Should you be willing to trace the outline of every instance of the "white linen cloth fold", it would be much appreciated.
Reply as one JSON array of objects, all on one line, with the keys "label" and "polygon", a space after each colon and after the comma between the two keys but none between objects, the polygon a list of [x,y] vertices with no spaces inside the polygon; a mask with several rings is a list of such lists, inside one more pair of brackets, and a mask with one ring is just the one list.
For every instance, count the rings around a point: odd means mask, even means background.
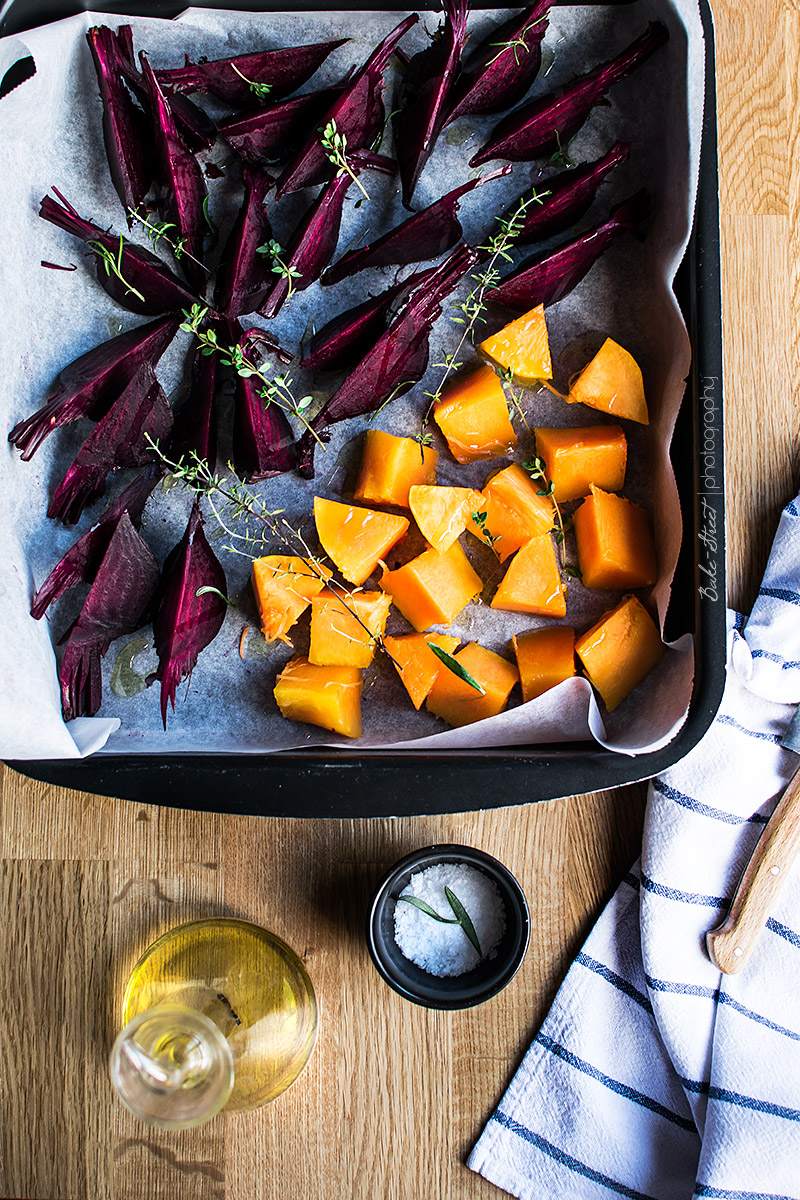
[{"label": "white linen cloth fold", "polygon": [[704,934],[722,921],[744,867],[785,786],[800,764],[800,757],[778,744],[800,699],[800,497],[784,509],[758,599],[748,620],[729,612],[727,681],[720,710],[708,732],[686,758],[650,784],[641,858],[621,884],[570,969],[542,1027],[469,1158],[469,1167],[523,1200],[608,1200],[617,1194],[635,1200],[683,1200],[704,1196],[723,1200],[798,1200],[800,1196],[800,867],[796,862],[748,964],[739,975],[722,975],[707,957]]}]

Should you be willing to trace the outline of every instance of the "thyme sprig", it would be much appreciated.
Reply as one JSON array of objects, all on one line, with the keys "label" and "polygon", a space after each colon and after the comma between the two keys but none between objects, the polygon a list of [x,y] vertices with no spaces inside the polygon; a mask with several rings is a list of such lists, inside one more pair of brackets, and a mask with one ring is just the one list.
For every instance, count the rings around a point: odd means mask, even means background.
[{"label": "thyme sprig", "polygon": [[346,154],[347,139],[345,135],[339,132],[335,120],[331,119],[322,130],[321,144],[322,148],[330,162],[339,169],[339,173],[346,173],[356,184],[365,199],[369,201],[369,196],[347,159]]},{"label": "thyme sprig", "polygon": [[120,234],[118,253],[114,254],[102,243],[98,241],[88,241],[87,245],[94,252],[104,265],[106,274],[116,276],[124,286],[127,294],[135,295],[143,304],[145,300],[145,296],[125,278],[122,269],[122,259],[124,248],[124,237]]},{"label": "thyme sprig", "polygon": [[283,257],[284,252],[283,248],[274,238],[257,248],[256,253],[270,258],[272,262],[272,272],[287,280],[288,288],[286,295],[286,302],[290,300],[295,291],[293,280],[301,277],[301,272],[286,262]]},{"label": "thyme sprig", "polygon": [[273,403],[285,412],[293,414],[313,436],[319,445],[326,449],[322,441],[309,423],[305,413],[313,402],[313,395],[308,395],[296,400],[292,390],[292,382],[286,374],[268,376],[259,365],[247,356],[239,344],[223,346],[219,341],[213,328],[201,327],[209,308],[196,304],[189,310],[183,310],[184,321],[180,325],[181,330],[194,334],[201,346],[201,355],[219,354],[221,364],[232,368],[240,378],[257,378],[260,382],[257,395],[268,405]]},{"label": "thyme sprig", "polygon": [[530,48],[526,43],[525,39],[528,33],[537,25],[546,19],[544,15],[533,22],[524,30],[521,36],[498,43],[490,43],[491,48],[498,48],[498,53],[485,65],[490,66],[508,49],[513,49],[516,64],[519,65],[519,50],[521,49],[530,54]]},{"label": "thyme sprig", "polygon": [[151,220],[150,214],[143,216],[138,210],[129,206],[126,210],[130,217],[138,221],[144,228],[145,233],[155,251],[162,240],[168,245],[176,261],[180,261],[184,256],[190,259],[199,266],[208,274],[210,269],[199,259],[186,249],[186,237],[173,238],[169,234],[169,230],[177,230],[177,226],[173,223],[165,221],[161,222]]},{"label": "thyme sprig", "polygon": [[429,424],[434,406],[441,400],[444,387],[451,373],[463,365],[460,356],[467,339],[474,340],[474,330],[486,311],[485,296],[501,279],[499,267],[502,262],[511,262],[510,250],[522,229],[527,210],[534,203],[542,203],[547,192],[539,193],[534,189],[527,198],[521,198],[511,217],[497,217],[498,230],[486,244],[477,248],[488,255],[488,261],[483,270],[472,276],[474,286],[465,299],[453,305],[456,315],[451,315],[451,321],[463,326],[462,334],[454,351],[445,353],[442,362],[435,365],[444,371],[435,391],[426,391],[429,402],[423,421],[423,428]]},{"label": "thyme sprig", "polygon": [[253,92],[258,99],[264,100],[268,99],[270,93],[273,85],[251,80],[244,75],[236,66],[234,63],[230,63],[231,67],[242,80],[247,83],[251,92]]},{"label": "thyme sprig", "polygon": [[579,577],[579,572],[566,564],[565,536],[571,525],[570,517],[564,518],[554,494],[555,490],[555,483],[547,477],[545,461],[540,457],[535,456],[530,460],[522,465],[534,481],[540,482],[542,486],[538,489],[537,494],[550,500],[553,508],[556,531],[554,535],[556,543],[561,549],[562,567],[562,573],[572,577]]}]

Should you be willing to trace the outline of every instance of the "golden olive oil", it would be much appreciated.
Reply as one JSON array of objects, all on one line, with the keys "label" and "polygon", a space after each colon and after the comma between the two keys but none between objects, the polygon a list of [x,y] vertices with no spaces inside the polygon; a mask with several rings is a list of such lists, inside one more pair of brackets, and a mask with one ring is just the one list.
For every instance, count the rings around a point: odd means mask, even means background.
[{"label": "golden olive oil", "polygon": [[170,930],[150,946],[134,968],[124,996],[122,1019],[125,1025],[142,1011],[161,1005],[175,1005],[201,1012],[215,1023],[226,1037],[234,1060],[234,1084],[226,1110],[241,1111],[253,1109],[277,1097],[297,1078],[310,1057],[316,1037],[318,1013],[314,990],[304,966],[288,946],[270,932],[247,922],[222,917],[191,922]]}]

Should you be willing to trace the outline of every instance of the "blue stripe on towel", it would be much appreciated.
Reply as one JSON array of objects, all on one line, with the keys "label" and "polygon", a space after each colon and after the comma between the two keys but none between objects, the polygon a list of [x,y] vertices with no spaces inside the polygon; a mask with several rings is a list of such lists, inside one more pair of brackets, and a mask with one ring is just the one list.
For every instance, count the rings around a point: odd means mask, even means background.
[{"label": "blue stripe on towel", "polygon": [[732,1104],[736,1106],[794,1122],[800,1122],[800,1111],[721,1088],[714,1086],[709,1086],[708,1095],[711,1100]]},{"label": "blue stripe on towel", "polygon": [[773,918],[769,918],[766,923],[766,927],[786,940],[796,947],[800,949],[800,935],[788,927],[777,921]]},{"label": "blue stripe on towel", "polygon": [[697,1132],[694,1122],[672,1111],[646,1095],[604,1074],[590,1064],[540,1032],[534,1040],[570,1066],[600,1083],[611,1091],[638,1104],[678,1126],[693,1133]]},{"label": "blue stripe on towel", "polygon": [[786,589],[762,587],[759,591],[759,596],[774,598],[796,605],[800,605],[800,594],[794,591]]},{"label": "blue stripe on towel", "polygon": [[711,999],[716,1003],[723,1004],[742,1016],[795,1041],[800,1041],[800,1034],[769,1020],[764,1016],[746,1007],[727,993],[717,990],[699,986],[661,980],[646,975],[646,983],[652,991],[690,996],[697,998]]},{"label": "blue stripe on towel", "polygon": [[732,813],[714,808],[699,801],[694,798],[671,787],[658,778],[651,779],[652,790],[683,807],[695,812],[700,815],[731,824],[735,825],[745,823],[766,824],[768,818],[759,814],[754,814],[748,817],[742,817]]},{"label": "blue stripe on towel", "polygon": [[755,649],[751,651],[752,658],[765,658],[769,661],[781,664],[781,670],[793,669],[800,668],[800,661],[792,661],[783,659],[780,655],[761,649]]},{"label": "blue stripe on towel", "polygon": [[722,1088],[699,1081],[694,1081],[683,1077],[679,1077],[682,1084],[688,1091],[707,1095],[710,1100],[731,1104],[737,1107],[754,1111],[794,1122],[800,1122],[800,1111],[770,1102]]},{"label": "blue stripe on towel", "polygon": [[613,1180],[569,1155],[542,1137],[499,1110],[493,1114],[491,1119],[509,1130],[573,1172],[605,1187],[610,1190],[631,1200],[657,1200],[657,1198],[643,1193]]},{"label": "blue stripe on towel", "polygon": [[709,1185],[702,1184],[698,1182],[693,1193],[694,1197],[707,1197],[713,1200],[794,1200],[794,1198],[775,1194],[758,1193],[716,1188]]},{"label": "blue stripe on towel", "polygon": [[773,735],[749,729],[741,725],[731,717],[727,715],[718,715],[716,719],[718,723],[730,726],[734,728],[739,732],[756,739],[761,740],[768,741],[774,744],[780,744],[781,740],[781,735]]},{"label": "blue stripe on towel", "polygon": [[794,500],[788,503],[783,511],[793,516],[800,516]]},{"label": "blue stripe on towel", "polygon": [[646,890],[661,897],[685,903],[710,907],[728,909],[731,902],[726,898],[684,891],[666,886],[655,881],[642,874],[642,884]]},{"label": "blue stripe on towel", "polygon": [[583,952],[579,952],[574,961],[592,971],[621,992],[626,995],[651,1015],[653,1012],[652,1006],[648,997],[637,989],[629,982],[606,966]]}]

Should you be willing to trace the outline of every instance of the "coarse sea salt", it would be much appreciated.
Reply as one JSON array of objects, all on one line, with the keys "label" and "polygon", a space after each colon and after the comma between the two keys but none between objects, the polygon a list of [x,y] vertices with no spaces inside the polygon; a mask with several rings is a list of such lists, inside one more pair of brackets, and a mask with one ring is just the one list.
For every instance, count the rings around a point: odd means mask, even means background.
[{"label": "coarse sea salt", "polygon": [[[413,875],[395,905],[394,916],[395,940],[403,955],[429,973],[441,977],[460,975],[470,970],[485,958],[493,958],[506,926],[504,904],[495,883],[482,872],[466,864],[436,864]],[[480,957],[460,924],[439,922],[412,903],[403,902],[403,897],[414,897],[430,905],[438,915],[452,921],[456,916],[444,891],[448,886],[463,906],[472,922],[481,950]]]}]

